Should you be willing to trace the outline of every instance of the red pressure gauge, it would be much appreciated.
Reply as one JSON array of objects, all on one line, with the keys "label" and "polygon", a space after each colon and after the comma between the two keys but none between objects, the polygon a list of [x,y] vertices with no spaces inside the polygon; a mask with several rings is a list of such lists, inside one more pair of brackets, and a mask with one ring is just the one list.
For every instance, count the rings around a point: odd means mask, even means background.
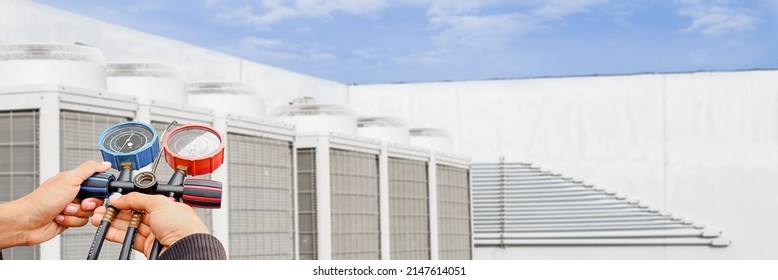
[{"label": "red pressure gauge", "polygon": [[192,124],[179,127],[167,133],[163,140],[165,159],[172,169],[177,170],[179,166],[183,166],[187,168],[187,175],[193,176],[212,173],[215,170],[223,163],[224,157],[224,138],[221,133],[208,126]]}]

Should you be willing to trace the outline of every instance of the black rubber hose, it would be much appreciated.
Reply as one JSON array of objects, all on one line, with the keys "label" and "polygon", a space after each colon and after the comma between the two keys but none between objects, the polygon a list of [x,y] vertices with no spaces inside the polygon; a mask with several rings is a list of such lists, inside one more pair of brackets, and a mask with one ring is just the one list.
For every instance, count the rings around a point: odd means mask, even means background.
[{"label": "black rubber hose", "polygon": [[149,255],[149,260],[157,260],[160,253],[162,246],[158,239],[157,241],[156,238],[153,245],[153,246]]},{"label": "black rubber hose", "polygon": [[92,242],[90,248],[88,255],[87,260],[97,260],[99,256],[107,231],[111,224],[111,222],[106,220],[102,220],[96,232]]},{"label": "black rubber hose", "polygon": [[127,230],[120,253],[119,260],[128,260],[130,259],[133,246],[137,233],[137,229],[140,223],[142,215],[140,212],[133,212],[133,214],[129,224]]}]

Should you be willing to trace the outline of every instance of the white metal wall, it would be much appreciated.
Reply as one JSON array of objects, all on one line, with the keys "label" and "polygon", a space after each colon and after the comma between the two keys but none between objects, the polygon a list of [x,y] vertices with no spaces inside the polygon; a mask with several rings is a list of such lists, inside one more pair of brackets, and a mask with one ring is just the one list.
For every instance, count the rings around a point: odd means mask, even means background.
[{"label": "white metal wall", "polygon": [[290,142],[232,133],[228,133],[227,138],[229,173],[230,259],[294,259],[294,224],[292,146]]},{"label": "white metal wall", "polygon": [[[39,139],[38,131],[39,127],[38,110],[21,110],[19,111],[0,111],[0,203],[6,202],[17,199],[33,191],[39,185],[38,181]],[[16,260],[24,260],[39,259],[39,246],[21,246],[3,250],[3,259]]]},{"label": "white metal wall", "polygon": [[778,205],[771,199],[777,192],[770,182],[778,180],[778,72],[774,70],[525,79],[511,80],[350,86],[350,102],[358,114],[387,115],[413,120],[425,120],[423,125],[444,128],[452,132],[457,153],[470,155],[474,162],[487,162],[503,156],[509,161],[533,162],[545,168],[619,192],[668,212],[696,221],[705,221],[706,225],[724,231],[733,244],[729,248],[712,250],[698,247],[644,248],[624,247],[602,248],[523,248],[519,250],[477,250],[475,258],[607,258],[620,255],[625,258],[686,259],[773,259],[778,257],[778,241],[773,238],[778,232],[778,221],[761,219],[764,213],[778,212]]}]

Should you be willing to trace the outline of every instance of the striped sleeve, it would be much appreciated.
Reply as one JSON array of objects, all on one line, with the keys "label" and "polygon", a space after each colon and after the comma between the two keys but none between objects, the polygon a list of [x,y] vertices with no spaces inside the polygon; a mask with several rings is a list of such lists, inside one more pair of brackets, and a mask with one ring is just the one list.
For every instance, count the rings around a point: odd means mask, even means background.
[{"label": "striped sleeve", "polygon": [[164,252],[159,257],[160,260],[226,260],[227,258],[224,248],[220,241],[212,235],[208,234],[200,233],[187,236],[174,243]]}]

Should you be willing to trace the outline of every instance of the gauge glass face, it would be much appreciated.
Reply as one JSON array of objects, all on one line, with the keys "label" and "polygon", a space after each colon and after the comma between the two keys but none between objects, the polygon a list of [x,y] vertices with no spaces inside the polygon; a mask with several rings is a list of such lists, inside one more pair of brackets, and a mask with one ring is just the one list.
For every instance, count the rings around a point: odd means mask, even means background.
[{"label": "gauge glass face", "polygon": [[145,146],[150,142],[153,141],[153,132],[149,130],[149,128],[140,124],[129,124],[125,125],[117,126],[106,134],[103,140],[103,146],[109,150],[118,153],[131,153],[140,149]]},{"label": "gauge glass face", "polygon": [[181,130],[170,136],[167,145],[171,150],[171,152],[181,157],[188,158],[199,158],[211,155],[218,151],[221,145],[221,141],[219,137],[211,131],[200,128],[190,128]]}]

